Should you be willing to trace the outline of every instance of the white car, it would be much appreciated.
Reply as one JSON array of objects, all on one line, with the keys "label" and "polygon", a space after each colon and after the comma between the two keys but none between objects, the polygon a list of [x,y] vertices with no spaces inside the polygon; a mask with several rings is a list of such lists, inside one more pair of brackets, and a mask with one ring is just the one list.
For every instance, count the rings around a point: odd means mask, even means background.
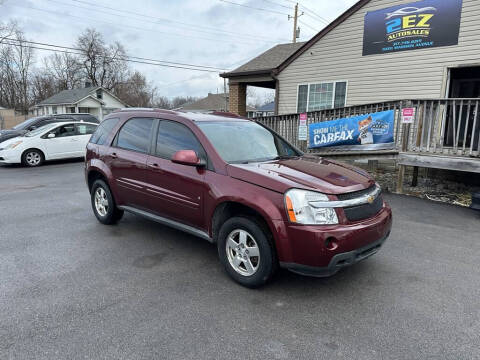
[{"label": "white car", "polygon": [[23,163],[24,165],[32,167],[41,165],[45,160],[52,160],[81,157],[85,156],[86,146],[92,134],[96,129],[98,124],[86,122],[60,122],[47,125],[29,132],[23,136],[10,139],[5,141],[0,144],[0,163]]}]

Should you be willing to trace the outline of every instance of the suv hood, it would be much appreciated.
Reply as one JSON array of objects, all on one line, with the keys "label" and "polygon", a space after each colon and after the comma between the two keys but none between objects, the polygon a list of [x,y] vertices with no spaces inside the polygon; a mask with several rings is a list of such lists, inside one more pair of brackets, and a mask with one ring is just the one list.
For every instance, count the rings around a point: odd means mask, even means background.
[{"label": "suv hood", "polygon": [[372,186],[375,182],[371,176],[364,170],[348,165],[314,156],[306,155],[298,158],[246,164],[229,164],[227,168],[228,173],[231,177],[251,183],[283,193],[291,188],[302,188],[321,192],[327,194],[339,194],[362,190]]}]

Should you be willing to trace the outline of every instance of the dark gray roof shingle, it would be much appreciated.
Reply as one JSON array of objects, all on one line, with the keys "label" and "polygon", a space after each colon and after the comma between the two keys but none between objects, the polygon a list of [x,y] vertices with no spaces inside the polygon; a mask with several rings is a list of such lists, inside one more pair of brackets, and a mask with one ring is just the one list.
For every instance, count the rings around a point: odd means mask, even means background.
[{"label": "dark gray roof shingle", "polygon": [[90,93],[94,93],[99,87],[89,87],[87,88],[83,88],[68,90],[64,90],[42,101],[37,105],[41,105],[70,104],[75,103],[89,95]]},{"label": "dark gray roof shingle", "polygon": [[230,72],[221,75],[231,75],[236,74],[253,72],[265,70],[266,71],[274,69],[281,65],[281,64],[304,44],[304,42],[300,42],[296,43],[292,43],[282,44],[277,45],[261,54],[253,59]]}]

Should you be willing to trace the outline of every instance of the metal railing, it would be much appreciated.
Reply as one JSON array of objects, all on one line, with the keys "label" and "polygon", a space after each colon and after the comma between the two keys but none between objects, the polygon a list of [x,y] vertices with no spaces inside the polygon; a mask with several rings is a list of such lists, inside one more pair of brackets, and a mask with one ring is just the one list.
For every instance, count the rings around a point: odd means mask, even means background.
[{"label": "metal railing", "polygon": [[[393,148],[403,152],[408,152],[434,154],[442,154],[454,156],[465,156],[478,157],[480,153],[480,117],[478,113],[480,109],[480,99],[417,99],[415,100],[400,100],[316,111],[307,113],[307,125],[314,123],[321,122],[382,111],[393,110],[395,119]],[[254,118],[258,121],[273,129],[303,151],[314,152],[334,150],[334,148],[308,149],[308,141],[298,140],[299,114],[288,114]],[[401,109],[414,107],[416,111],[414,124],[401,124]]]}]

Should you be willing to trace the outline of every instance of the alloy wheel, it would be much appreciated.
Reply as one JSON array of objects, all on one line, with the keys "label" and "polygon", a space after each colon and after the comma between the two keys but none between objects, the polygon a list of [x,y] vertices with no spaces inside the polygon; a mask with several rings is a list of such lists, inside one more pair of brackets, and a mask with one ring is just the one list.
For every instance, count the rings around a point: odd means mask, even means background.
[{"label": "alloy wheel", "polygon": [[36,166],[40,164],[41,160],[41,156],[38,152],[32,151],[33,152],[28,152],[25,157],[26,162],[31,166]]},{"label": "alloy wheel", "polygon": [[95,199],[94,197],[95,204],[95,208],[98,214],[103,217],[107,215],[109,206],[107,195],[105,191],[102,187],[98,187],[95,192]]},{"label": "alloy wheel", "polygon": [[229,234],[226,243],[226,247],[227,257],[232,268],[238,273],[244,276],[251,276],[255,274],[258,269],[260,262],[260,252],[257,243],[252,235],[246,231],[241,229],[236,229]]}]

